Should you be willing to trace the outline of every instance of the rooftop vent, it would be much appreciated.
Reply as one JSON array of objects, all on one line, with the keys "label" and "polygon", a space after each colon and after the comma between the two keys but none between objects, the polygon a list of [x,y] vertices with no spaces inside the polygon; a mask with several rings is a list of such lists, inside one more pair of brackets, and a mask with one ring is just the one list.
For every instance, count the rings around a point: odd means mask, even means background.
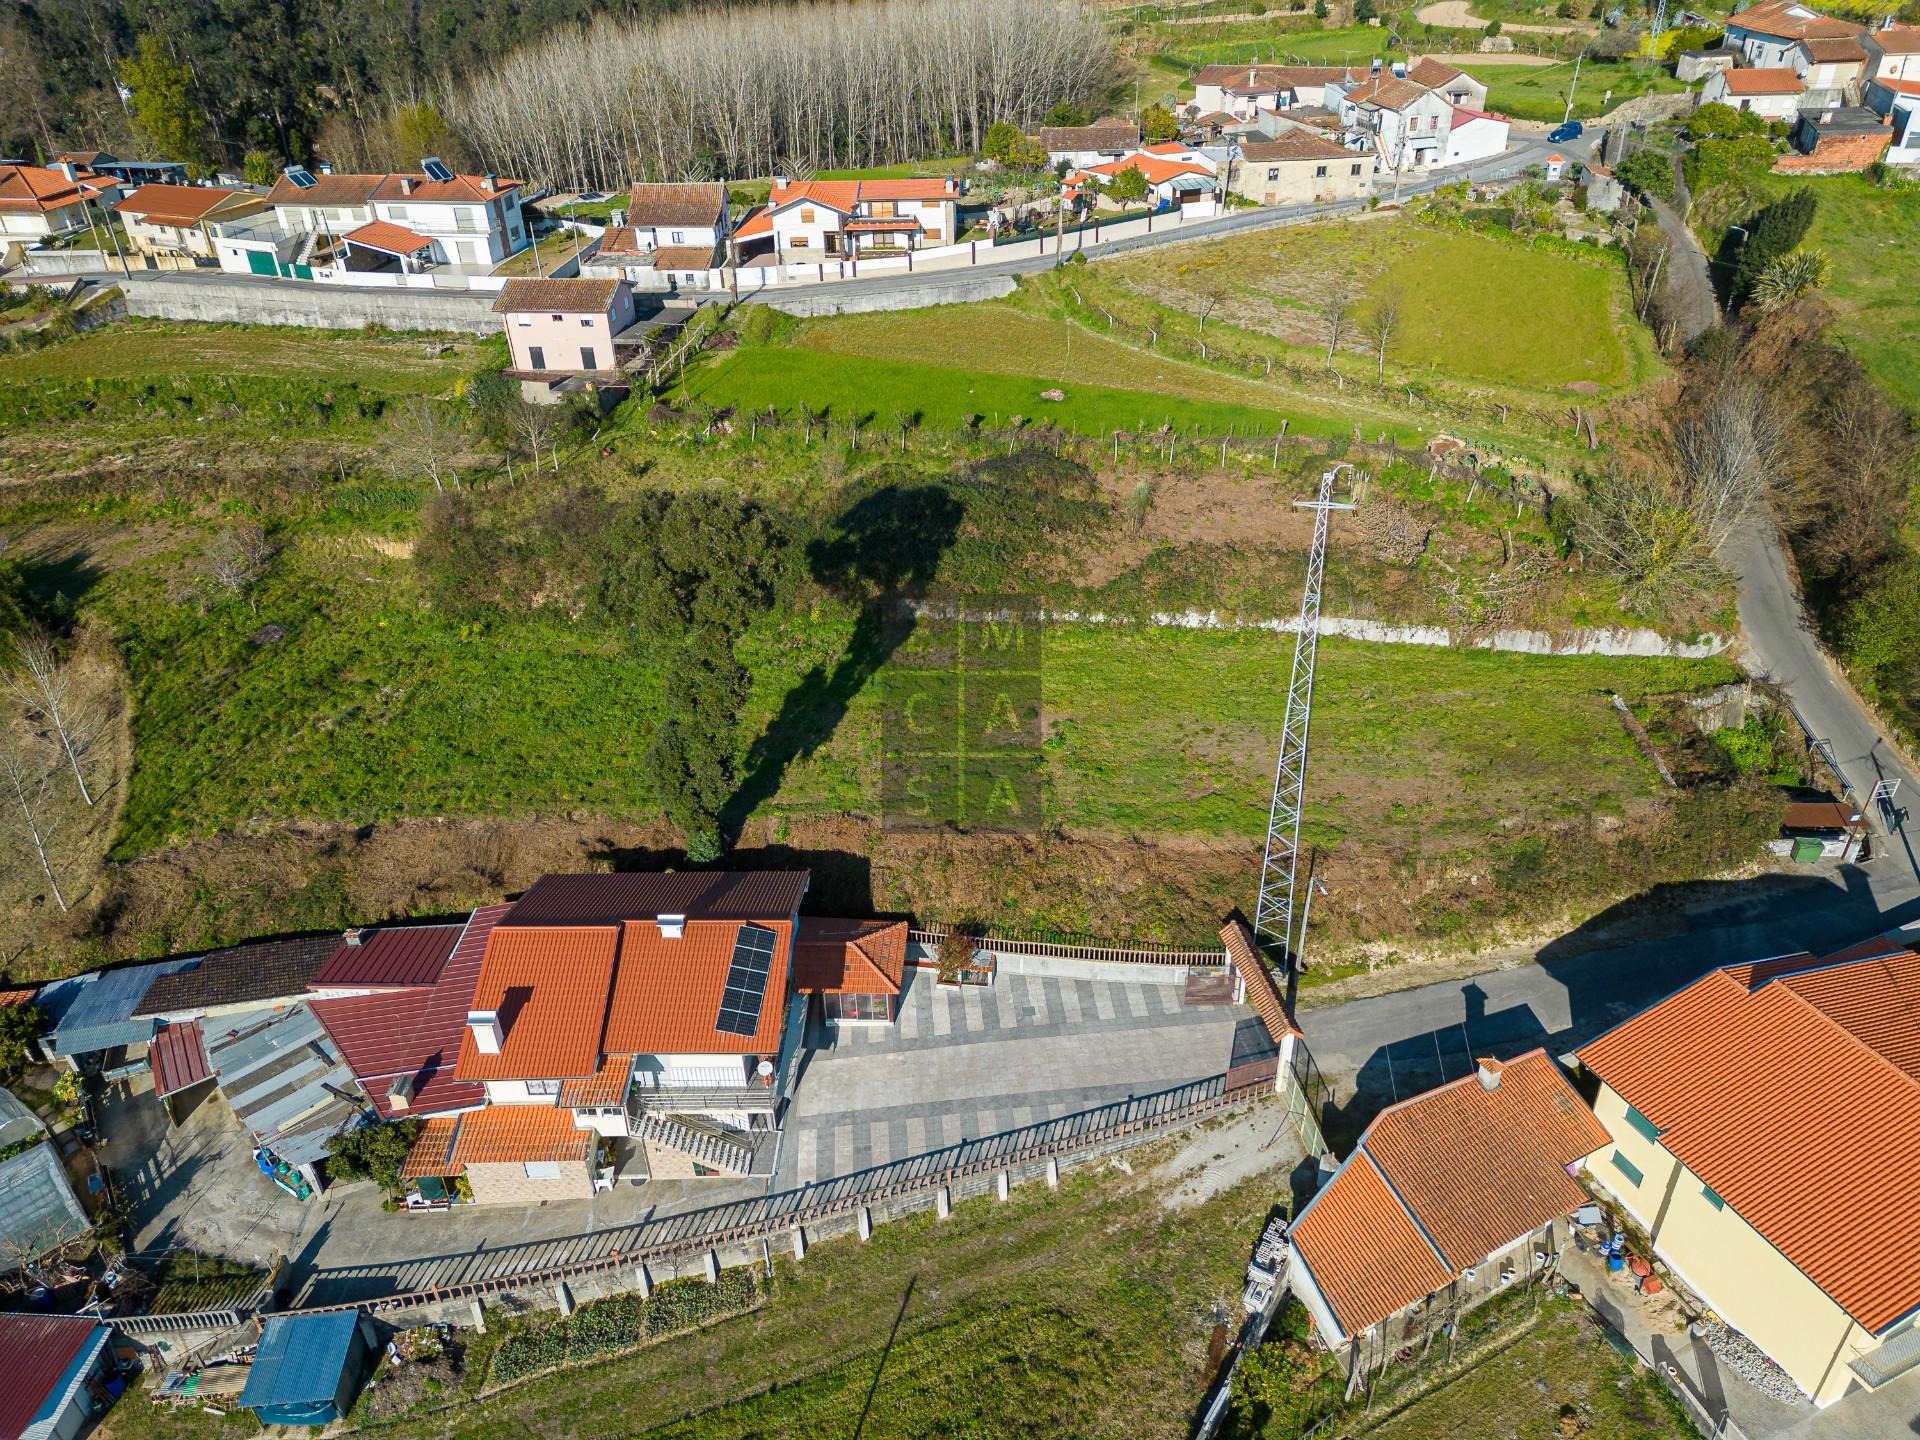
[{"label": "rooftop vent", "polygon": [[498,1013],[490,1010],[468,1011],[467,1024],[478,1053],[492,1055],[501,1053],[504,1034]]},{"label": "rooftop vent", "polygon": [[409,1075],[403,1075],[395,1078],[390,1084],[386,1093],[389,1110],[403,1112],[410,1108],[415,1089],[413,1077]]},{"label": "rooftop vent", "polygon": [[678,939],[683,938],[685,931],[686,916],[682,914],[662,915],[656,918],[663,939]]},{"label": "rooftop vent", "polygon": [[343,938],[344,944],[350,947],[359,947],[363,942],[363,931],[358,927],[345,930]]}]

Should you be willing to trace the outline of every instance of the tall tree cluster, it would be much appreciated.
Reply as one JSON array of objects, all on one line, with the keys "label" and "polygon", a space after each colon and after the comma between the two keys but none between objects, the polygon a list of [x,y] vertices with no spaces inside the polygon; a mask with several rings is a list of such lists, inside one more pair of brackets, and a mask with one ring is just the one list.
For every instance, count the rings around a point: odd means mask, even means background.
[{"label": "tall tree cluster", "polygon": [[470,150],[496,168],[548,183],[613,190],[636,178],[766,174],[810,166],[868,166],[932,153],[977,153],[994,121],[1031,126],[1059,103],[1094,99],[1111,73],[1110,43],[1096,14],[1076,0],[843,0],[839,3],[699,9],[648,24],[599,20],[556,35],[449,89],[440,107]]}]

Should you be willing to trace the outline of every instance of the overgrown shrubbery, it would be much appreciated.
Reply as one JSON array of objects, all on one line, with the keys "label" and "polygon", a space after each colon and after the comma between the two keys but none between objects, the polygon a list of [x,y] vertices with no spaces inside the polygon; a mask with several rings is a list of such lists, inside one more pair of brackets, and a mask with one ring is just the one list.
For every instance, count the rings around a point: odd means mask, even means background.
[{"label": "overgrown shrubbery", "polygon": [[587,1303],[565,1319],[542,1319],[504,1339],[493,1353],[489,1375],[493,1383],[510,1381],[544,1369],[615,1352],[746,1311],[759,1302],[760,1288],[755,1272],[745,1267],[723,1270],[716,1285],[694,1278],[661,1283],[646,1300],[630,1292]]},{"label": "overgrown shrubbery", "polygon": [[182,375],[165,382],[130,379],[88,379],[79,381],[0,385],[0,426],[52,425],[71,420],[268,418],[290,429],[332,430],[345,423],[378,419],[384,415],[393,398],[346,383],[250,376],[239,382],[220,375]]}]

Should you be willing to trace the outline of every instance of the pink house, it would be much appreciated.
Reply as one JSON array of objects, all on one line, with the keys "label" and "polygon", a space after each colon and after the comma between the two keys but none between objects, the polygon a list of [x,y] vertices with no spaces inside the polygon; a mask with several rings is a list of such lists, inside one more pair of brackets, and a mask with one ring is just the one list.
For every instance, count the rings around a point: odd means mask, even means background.
[{"label": "pink house", "polygon": [[512,360],[506,374],[521,382],[524,397],[537,403],[551,403],[564,394],[625,384],[615,350],[636,319],[632,287],[626,279],[510,279],[492,309],[501,316]]}]

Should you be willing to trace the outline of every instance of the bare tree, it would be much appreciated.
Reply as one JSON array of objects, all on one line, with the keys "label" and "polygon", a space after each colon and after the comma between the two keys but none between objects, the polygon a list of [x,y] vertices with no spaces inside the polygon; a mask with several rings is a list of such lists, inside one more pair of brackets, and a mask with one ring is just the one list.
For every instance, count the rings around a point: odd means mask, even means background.
[{"label": "bare tree", "polygon": [[1326,363],[1330,368],[1346,332],[1356,298],[1354,287],[1345,276],[1333,276],[1323,286],[1319,308],[1320,317],[1327,345]]},{"label": "bare tree", "polygon": [[1793,463],[1793,435],[1786,408],[1750,377],[1729,373],[1716,384],[1697,414],[1679,423],[1673,436],[1680,498],[1698,518],[1703,543],[1716,551],[1738,525],[1777,492],[1783,491],[1797,468]]},{"label": "bare tree", "polygon": [[19,667],[5,676],[5,688],[29,715],[48,730],[63,753],[85,804],[90,807],[95,803],[83,771],[82,760],[93,740],[93,718],[74,692],[72,667],[62,660],[52,639],[44,630],[31,629],[16,642]]},{"label": "bare tree", "polygon": [[214,587],[233,597],[246,599],[252,612],[257,614],[256,585],[265,574],[276,549],[261,525],[248,522],[229,527],[217,538],[212,551],[209,578]]},{"label": "bare tree", "polygon": [[1389,346],[1398,328],[1402,304],[1400,292],[1390,288],[1383,291],[1377,296],[1365,322],[1365,333],[1376,354],[1377,364],[1377,378],[1384,380],[1384,366]]},{"label": "bare tree", "polygon": [[8,830],[20,848],[32,854],[41,868],[55,900],[63,913],[69,908],[55,872],[52,850],[59,822],[51,801],[51,781],[57,765],[50,765],[38,748],[12,725],[0,731],[0,809],[5,815]]},{"label": "bare tree", "polygon": [[397,413],[390,429],[384,458],[390,472],[407,479],[424,473],[434,484],[438,494],[450,487],[458,489],[459,430],[442,406],[431,398],[419,396],[409,399]]},{"label": "bare tree", "polygon": [[1198,297],[1197,320],[1199,337],[1204,338],[1204,330],[1207,319],[1217,310],[1223,299],[1223,291],[1217,286],[1207,286]]},{"label": "bare tree", "polygon": [[543,446],[552,449],[552,470],[558,471],[557,436],[562,418],[557,407],[532,403],[522,399],[509,412],[514,433],[528,445],[531,465],[537,469]]}]

